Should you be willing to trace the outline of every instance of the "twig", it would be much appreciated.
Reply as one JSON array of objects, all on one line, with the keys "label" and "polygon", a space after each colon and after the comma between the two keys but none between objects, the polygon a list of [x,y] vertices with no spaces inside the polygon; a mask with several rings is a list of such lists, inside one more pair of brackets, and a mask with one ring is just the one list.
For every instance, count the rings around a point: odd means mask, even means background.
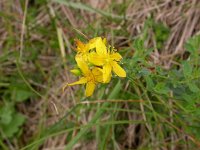
[{"label": "twig", "polygon": [[24,45],[23,44],[25,31],[26,24],[25,26],[26,20],[27,10],[28,4],[28,0],[26,0],[25,3],[24,13],[23,17],[22,28],[20,42],[20,54],[19,59],[21,62],[21,57],[22,59]]}]

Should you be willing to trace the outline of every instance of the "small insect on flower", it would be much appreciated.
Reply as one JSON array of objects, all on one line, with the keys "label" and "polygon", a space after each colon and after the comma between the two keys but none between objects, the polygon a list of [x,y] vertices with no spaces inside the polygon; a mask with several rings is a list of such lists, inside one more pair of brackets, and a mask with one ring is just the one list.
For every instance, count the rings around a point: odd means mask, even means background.
[{"label": "small insect on flower", "polygon": [[79,69],[75,69],[71,70],[71,72],[78,76],[81,75],[80,79],[77,81],[69,84],[67,83],[63,88],[64,90],[67,86],[71,86],[79,84],[84,84],[86,85],[86,89],[85,93],[87,97],[92,95],[94,91],[97,84],[100,83],[106,83],[110,82],[112,75],[112,71],[117,75],[120,77],[126,77],[126,73],[125,71],[118,63],[122,58],[122,57],[113,47],[112,49],[110,45],[106,46],[108,41],[104,38],[103,40],[101,37],[97,37],[92,39],[87,43],[85,44],[78,40],[75,40],[77,48],[76,47],[77,53],[75,57],[76,62]]}]

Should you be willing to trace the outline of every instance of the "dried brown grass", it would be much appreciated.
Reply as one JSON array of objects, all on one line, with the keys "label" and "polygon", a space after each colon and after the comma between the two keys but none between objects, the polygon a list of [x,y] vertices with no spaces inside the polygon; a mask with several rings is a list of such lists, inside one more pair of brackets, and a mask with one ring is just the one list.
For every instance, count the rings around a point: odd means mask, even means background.
[{"label": "dried brown grass", "polygon": [[[108,24],[101,24],[119,30],[123,28],[129,32],[131,37],[138,36],[142,31],[146,19],[153,15],[154,21],[162,22],[171,29],[171,33],[162,50],[162,51],[155,50],[152,56],[154,63],[165,66],[166,68],[170,68],[175,56],[181,56],[185,53],[184,44],[187,39],[192,36],[200,33],[200,0],[142,0],[138,1],[132,1],[126,10],[127,22],[125,26],[123,20],[119,23],[117,25],[111,22]],[[21,112],[27,116],[27,120],[24,129],[23,138],[24,136],[24,143],[27,143],[31,136],[37,135],[38,126],[41,120],[46,127],[58,121],[65,114],[67,110],[73,106],[76,100],[75,99],[72,91],[72,95],[66,94],[71,91],[69,89],[64,93],[60,92],[62,83],[70,78],[66,76],[67,71],[65,69],[61,69],[59,74],[54,79],[51,84],[53,85],[49,89],[44,98],[36,100],[31,100],[29,104],[20,104],[19,108]],[[87,25],[87,23],[92,23],[96,20],[102,19],[101,15],[81,10],[75,10],[67,6],[49,2],[48,5],[50,5],[54,11],[63,20],[58,20],[58,24],[62,29],[65,34],[67,40],[68,39],[74,38],[74,31],[71,27],[79,29],[84,33],[84,29]],[[6,24],[10,24],[14,27],[13,35],[16,40],[16,44],[14,45],[13,50],[20,50],[19,43],[21,39],[24,9],[20,4],[19,0],[9,2],[5,0],[0,2],[0,10],[12,18],[7,21],[0,18],[0,55],[2,52],[1,50],[7,41],[7,36],[10,34]],[[26,36],[28,29],[30,31],[36,26],[49,26],[51,21],[50,16],[46,13],[44,6],[38,7],[38,15],[31,24],[24,29],[24,36]],[[144,137],[145,133],[141,132],[136,134],[137,126],[135,125],[130,125],[125,129],[123,141],[118,145],[121,145],[120,149],[124,149],[125,145],[129,145],[130,147],[135,144],[133,139],[139,138],[139,139]],[[47,150],[62,150],[64,145],[66,144],[66,135],[61,135],[56,137],[50,138],[43,144],[42,149]],[[108,11],[111,4],[111,0],[107,1],[108,0],[99,1],[101,0],[84,0],[83,2],[95,8]],[[94,141],[90,143],[78,143],[75,147],[75,149],[96,149],[96,142]],[[47,42],[44,36],[36,32],[30,34],[30,39],[33,41],[38,40]],[[117,37],[114,37],[116,42],[120,41],[122,38],[125,45],[129,43],[129,38],[122,35]],[[156,49],[155,42],[152,38],[153,33],[150,31],[147,44],[155,47]],[[41,62],[44,61],[48,66],[53,58],[41,55]],[[36,82],[35,85],[40,89],[47,89],[47,85],[38,85]],[[130,114],[128,116],[131,120],[142,116]],[[85,19],[85,22],[77,17],[77,13]],[[86,118],[87,122],[92,114],[85,116],[82,118]],[[71,28],[69,26],[65,26],[65,21],[69,21]],[[120,0],[116,0],[116,3],[122,4],[124,1]],[[84,119],[78,123],[84,124]],[[54,51],[50,47],[48,51]],[[51,68],[46,67],[49,72]],[[46,116],[44,120],[40,119]],[[71,50],[66,53],[70,54]],[[29,63],[28,66],[32,66]],[[142,125],[140,128],[144,128]]]}]

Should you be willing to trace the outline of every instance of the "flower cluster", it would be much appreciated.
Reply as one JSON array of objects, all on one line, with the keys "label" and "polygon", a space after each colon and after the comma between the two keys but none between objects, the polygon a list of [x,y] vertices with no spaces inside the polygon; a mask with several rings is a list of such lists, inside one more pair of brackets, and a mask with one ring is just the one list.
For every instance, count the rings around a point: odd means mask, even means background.
[{"label": "flower cluster", "polygon": [[92,95],[97,84],[100,83],[106,83],[110,82],[112,75],[112,70],[117,76],[122,77],[126,77],[126,73],[123,68],[122,69],[118,63],[122,58],[120,54],[116,52],[116,49],[115,49],[109,45],[107,47],[107,42],[105,38],[103,40],[101,37],[97,37],[92,39],[87,43],[85,44],[78,40],[75,40],[77,48],[76,46],[77,53],[75,57],[76,62],[79,69],[75,69],[71,70],[71,72],[77,75],[81,75],[80,79],[74,83],[66,84],[63,88],[67,87],[65,86],[70,86],[80,84],[86,84],[86,91],[85,93],[87,97]]}]

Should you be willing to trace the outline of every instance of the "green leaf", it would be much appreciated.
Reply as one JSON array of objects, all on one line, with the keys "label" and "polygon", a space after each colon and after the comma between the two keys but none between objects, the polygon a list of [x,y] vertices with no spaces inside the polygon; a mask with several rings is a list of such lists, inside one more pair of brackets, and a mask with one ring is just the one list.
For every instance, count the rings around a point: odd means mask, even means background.
[{"label": "green leaf", "polygon": [[147,89],[150,89],[148,90],[153,89],[154,85],[155,86],[152,79],[150,78],[152,77],[146,76],[145,75],[145,80],[147,85]]},{"label": "green leaf", "polygon": [[4,134],[5,134],[6,137],[10,138],[14,136],[14,134],[18,132],[19,131],[19,127],[24,123],[25,119],[25,118],[22,114],[18,113],[14,113],[12,118],[13,118],[11,122],[10,123],[6,125],[2,125],[2,129]]},{"label": "green leaf", "polygon": [[188,86],[191,91],[195,93],[200,92],[200,90],[195,83],[191,82],[188,82]]},{"label": "green leaf", "polygon": [[168,38],[170,33],[170,29],[162,23],[160,22],[157,23],[153,22],[152,27],[155,34],[156,44],[157,42],[157,48],[160,49],[162,48],[165,42]]},{"label": "green leaf", "polygon": [[138,38],[137,40],[136,38],[133,44],[133,46],[136,50],[137,51],[143,51],[145,49],[144,46],[144,41],[143,40]]},{"label": "green leaf", "polygon": [[192,66],[188,63],[190,62],[184,61],[183,64],[183,73],[185,77],[186,78],[191,77],[192,71]]},{"label": "green leaf", "polygon": [[150,75],[150,71],[148,69],[144,68],[142,68],[139,72],[140,75],[142,76],[146,76]]},{"label": "green leaf", "polygon": [[[186,132],[191,133],[189,134],[195,135],[195,137],[199,140],[200,140],[200,136],[199,132],[200,134],[200,129],[199,124],[195,126],[193,124],[195,123],[192,122],[192,125],[187,126],[187,128],[185,128]],[[197,123],[196,122],[196,124],[197,124]]]},{"label": "green leaf", "polygon": [[191,95],[184,93],[181,95],[184,100],[188,102],[192,102],[193,101],[193,97]]},{"label": "green leaf", "polygon": [[185,45],[186,50],[190,52],[191,54],[196,55],[197,55],[199,50],[200,50],[200,35],[197,35],[189,39]]},{"label": "green leaf", "polygon": [[12,92],[13,95],[12,96],[15,101],[20,102],[26,100],[32,96],[34,94],[30,91],[25,89],[14,88],[13,92],[12,90],[13,94]]},{"label": "green leaf", "polygon": [[1,108],[0,109],[0,123],[6,125],[10,123],[12,119],[13,110],[11,106],[9,105],[5,105]]},{"label": "green leaf", "polygon": [[168,94],[169,93],[169,89],[164,82],[161,82],[157,84],[154,89],[157,93],[162,94]]},{"label": "green leaf", "polygon": [[12,83],[10,85],[10,89],[9,89],[11,92],[11,99],[17,102],[21,102],[30,98],[30,97],[35,95],[30,89],[24,82],[12,81]]}]

